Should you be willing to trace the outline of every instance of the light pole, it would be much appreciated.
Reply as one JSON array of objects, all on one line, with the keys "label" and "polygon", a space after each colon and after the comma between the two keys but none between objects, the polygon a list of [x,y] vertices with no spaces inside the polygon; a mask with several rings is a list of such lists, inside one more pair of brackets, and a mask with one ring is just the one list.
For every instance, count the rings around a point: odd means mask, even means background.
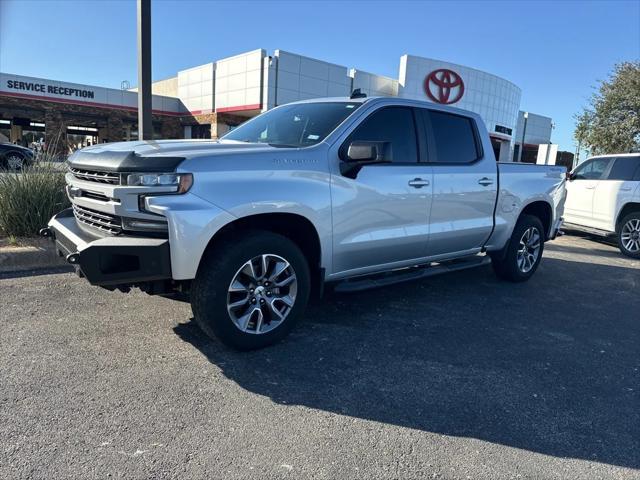
[{"label": "light pole", "polygon": [[152,117],[151,72],[151,0],[137,0],[137,52],[138,56],[137,60],[138,68],[138,140],[149,140],[153,139]]},{"label": "light pole", "polygon": [[524,121],[522,137],[521,143],[518,154],[518,160],[519,164],[522,160],[526,131],[528,116],[529,116],[528,112],[524,112],[523,115]]}]

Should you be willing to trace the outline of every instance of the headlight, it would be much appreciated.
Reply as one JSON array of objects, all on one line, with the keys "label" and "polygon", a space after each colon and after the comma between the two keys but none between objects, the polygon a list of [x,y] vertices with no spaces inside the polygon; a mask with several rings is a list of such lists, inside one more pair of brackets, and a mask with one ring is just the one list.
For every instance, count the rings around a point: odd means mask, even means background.
[{"label": "headlight", "polygon": [[193,176],[189,173],[136,173],[127,175],[127,185],[132,186],[165,187],[169,187],[176,186],[176,193],[185,193],[190,189],[193,183]]}]

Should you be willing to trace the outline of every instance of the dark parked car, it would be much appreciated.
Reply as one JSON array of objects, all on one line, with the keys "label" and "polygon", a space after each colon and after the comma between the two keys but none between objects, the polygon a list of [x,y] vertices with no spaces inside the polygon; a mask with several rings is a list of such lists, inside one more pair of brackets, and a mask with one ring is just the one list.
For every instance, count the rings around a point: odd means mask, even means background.
[{"label": "dark parked car", "polygon": [[34,153],[31,149],[13,144],[0,142],[0,168],[11,170],[20,170],[24,167],[32,163],[34,159]]}]

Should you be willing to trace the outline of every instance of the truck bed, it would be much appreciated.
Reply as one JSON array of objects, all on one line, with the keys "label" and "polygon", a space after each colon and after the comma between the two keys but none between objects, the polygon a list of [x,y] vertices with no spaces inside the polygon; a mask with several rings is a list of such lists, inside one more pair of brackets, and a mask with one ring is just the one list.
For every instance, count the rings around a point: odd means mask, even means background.
[{"label": "truck bed", "polygon": [[527,199],[528,204],[536,201],[550,202],[555,206],[551,211],[550,227],[547,234],[551,236],[555,227],[559,226],[564,209],[566,173],[566,168],[562,166],[507,162],[497,163],[499,183],[495,214],[495,228],[487,244],[488,249],[505,244],[509,238],[520,213],[524,207],[522,199]]}]

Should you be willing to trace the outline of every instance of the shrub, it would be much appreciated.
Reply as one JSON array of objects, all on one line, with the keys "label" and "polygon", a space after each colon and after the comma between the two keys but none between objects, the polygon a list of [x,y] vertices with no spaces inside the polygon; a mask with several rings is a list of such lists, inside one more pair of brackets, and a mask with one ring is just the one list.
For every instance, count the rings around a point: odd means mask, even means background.
[{"label": "shrub", "polygon": [[8,236],[34,236],[38,234],[39,229],[45,227],[51,216],[70,205],[65,192],[64,169],[60,167],[65,164],[36,161],[33,166],[27,167],[20,173],[8,172],[0,172],[0,232]]}]

